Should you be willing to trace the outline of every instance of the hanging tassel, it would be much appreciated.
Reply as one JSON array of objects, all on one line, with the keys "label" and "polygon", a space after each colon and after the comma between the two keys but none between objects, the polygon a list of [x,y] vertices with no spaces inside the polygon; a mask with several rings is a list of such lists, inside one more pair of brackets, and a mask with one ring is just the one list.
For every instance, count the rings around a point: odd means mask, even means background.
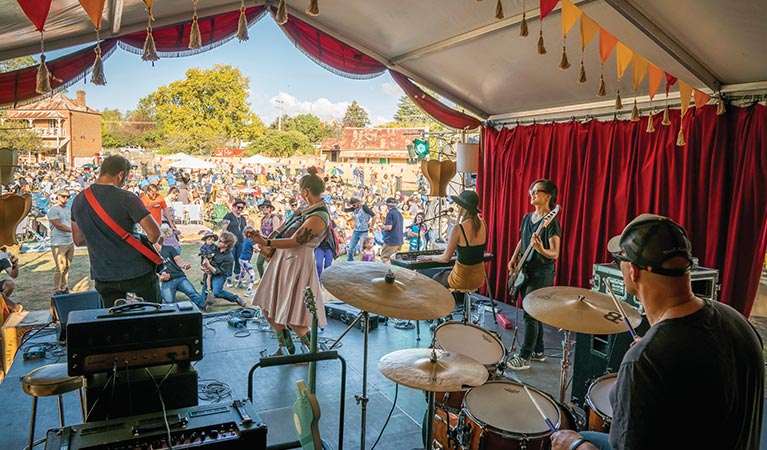
[{"label": "hanging tassel", "polygon": [[725,103],[721,95],[720,93],[720,95],[717,99],[717,108],[716,115],[724,115],[726,112],[726,108]]},{"label": "hanging tassel", "polygon": [[288,18],[286,7],[286,0],[280,0],[277,11],[275,16],[275,20],[279,25],[283,25],[287,22]]},{"label": "hanging tassel", "polygon": [[539,38],[537,44],[537,51],[539,55],[543,55],[546,54],[546,50],[544,45],[544,41],[542,33],[542,29],[540,30],[539,31]]},{"label": "hanging tassel", "polygon": [[652,112],[649,116],[648,114],[648,123],[646,131],[647,133],[651,133],[655,132],[655,130],[653,122],[653,117]]},{"label": "hanging tassel", "polygon": [[635,98],[630,119],[632,122],[636,122],[640,120],[640,116],[638,108],[636,99]]},{"label": "hanging tassel", "polygon": [[149,28],[143,49],[142,60],[145,61],[150,61],[154,62],[160,59],[157,54],[155,44],[152,33],[151,28]]},{"label": "hanging tassel", "polygon": [[197,15],[194,15],[190,33],[190,40],[188,48],[193,49],[198,49],[202,47],[201,42],[201,35],[199,27]]},{"label": "hanging tassel", "polygon": [[568,60],[566,52],[566,46],[563,45],[562,50],[562,56],[561,61],[559,67],[560,69],[565,70],[571,67],[571,65]]},{"label": "hanging tassel", "polygon": [[578,83],[585,83],[587,80],[587,78],[584,65],[583,60],[581,60],[580,65],[580,69]]},{"label": "hanging tassel", "polygon": [[311,16],[317,16],[320,14],[318,4],[318,0],[310,0],[309,5],[306,10],[306,13]]},{"label": "hanging tassel", "polygon": [[499,20],[504,18],[503,8],[501,0],[497,0],[495,18]]},{"label": "hanging tassel", "polygon": [[597,96],[601,97],[606,96],[606,88],[603,73],[601,73],[600,76],[600,82],[598,91]]},{"label": "hanging tassel", "polygon": [[684,136],[684,131],[683,126],[680,126],[680,127],[677,138],[676,145],[681,147],[686,145],[686,142]]},{"label": "hanging tassel", "polygon": [[41,54],[40,59],[40,63],[38,67],[36,83],[36,92],[42,94],[49,92],[52,90],[50,83],[50,74],[46,65],[45,60],[46,59],[44,54]]},{"label": "hanging tassel", "polygon": [[522,20],[520,23],[520,36],[522,37],[526,37],[530,34],[529,33],[528,27],[526,19],[526,14],[527,13],[523,12]]},{"label": "hanging tassel", "polygon": [[664,109],[663,116],[661,124],[665,126],[669,126],[671,123],[669,116],[669,109],[667,104],[666,104]]},{"label": "hanging tassel", "polygon": [[620,90],[619,88],[616,92],[616,96],[615,107],[616,110],[621,110],[623,106],[621,99]]},{"label": "hanging tassel", "polygon": [[96,57],[92,69],[92,73],[91,82],[95,85],[99,85],[101,86],[106,85],[100,46],[98,44],[95,49]]},{"label": "hanging tassel", "polygon": [[238,23],[238,27],[236,36],[240,42],[249,40],[247,20],[245,13],[245,9],[244,7],[240,9],[240,14]]}]

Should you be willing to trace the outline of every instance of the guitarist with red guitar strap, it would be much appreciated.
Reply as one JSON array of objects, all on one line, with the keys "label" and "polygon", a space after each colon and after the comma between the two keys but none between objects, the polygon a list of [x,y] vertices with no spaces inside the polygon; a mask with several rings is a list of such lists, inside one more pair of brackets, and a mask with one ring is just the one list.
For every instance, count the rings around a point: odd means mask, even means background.
[{"label": "guitarist with red guitar strap", "polygon": [[[548,179],[539,179],[532,183],[529,189],[530,204],[536,209],[523,217],[520,232],[521,238],[508,264],[510,292],[515,303],[518,293],[523,298],[534,290],[553,285],[556,260],[559,256],[561,243],[561,228],[556,216],[560,212],[556,203],[558,191],[556,185]],[[507,365],[511,370],[524,370],[530,368],[531,361],[544,361],[543,325],[525,311],[523,317],[525,325],[524,341],[519,353],[508,360]]]}]

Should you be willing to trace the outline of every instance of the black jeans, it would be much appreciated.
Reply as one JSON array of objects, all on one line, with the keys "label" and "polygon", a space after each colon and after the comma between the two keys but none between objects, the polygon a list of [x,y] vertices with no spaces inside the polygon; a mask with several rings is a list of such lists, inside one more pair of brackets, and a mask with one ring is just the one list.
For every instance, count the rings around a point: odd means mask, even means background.
[{"label": "black jeans", "polygon": [[132,279],[111,281],[103,281],[95,280],[95,288],[101,296],[105,307],[108,308],[114,306],[114,301],[120,298],[125,298],[127,292],[131,292],[142,298],[144,302],[161,303],[161,295],[159,279],[156,273],[152,270],[146,274]]},{"label": "black jeans", "polygon": [[[541,353],[544,351],[543,330],[543,324],[534,318],[525,311],[523,317],[525,325],[525,334],[522,346],[519,353],[520,357],[529,360],[533,353]],[[530,273],[529,277],[525,282],[521,291],[523,298],[533,291],[545,287],[553,285],[554,277],[555,273],[552,265],[550,269],[545,269]]]},{"label": "black jeans", "polygon": [[238,240],[231,250],[234,261],[234,266],[233,271],[234,275],[239,275],[241,270],[239,262],[239,258],[242,252],[242,242],[238,237]]}]

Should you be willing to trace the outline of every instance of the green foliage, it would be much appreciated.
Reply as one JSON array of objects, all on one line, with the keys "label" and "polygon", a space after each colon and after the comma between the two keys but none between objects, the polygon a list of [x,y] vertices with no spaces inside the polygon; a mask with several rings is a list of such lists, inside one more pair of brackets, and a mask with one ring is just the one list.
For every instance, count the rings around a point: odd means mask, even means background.
[{"label": "green foliage", "polygon": [[305,135],[295,130],[287,131],[280,131],[267,129],[265,133],[250,144],[247,148],[247,155],[260,154],[275,157],[287,157],[304,154],[312,154],[316,151]]},{"label": "green foliage", "polygon": [[361,128],[366,127],[370,124],[370,120],[367,111],[359,105],[356,101],[353,101],[347,108],[342,122],[344,127],[356,127]]},{"label": "green foliage", "polygon": [[124,114],[116,109],[105,109],[101,112],[102,126],[102,146],[106,148],[117,148],[129,146],[154,147],[159,140],[157,134],[157,128],[153,121],[149,119],[137,112],[128,112]]},{"label": "green foliage", "polygon": [[30,56],[22,56],[24,57],[14,58],[8,60],[0,61],[0,72],[9,72],[17,70],[36,65],[38,64],[38,61],[34,58]]},{"label": "green foliage", "polygon": [[0,148],[8,148],[15,149],[21,154],[39,152],[42,146],[42,141],[40,137],[28,128],[28,122],[19,120],[6,120],[0,130]]},{"label": "green foliage", "polygon": [[317,116],[310,114],[299,114],[290,120],[286,126],[283,121],[283,129],[287,131],[297,131],[305,135],[311,143],[319,143],[324,139],[332,135],[332,129],[321,122]]},{"label": "green foliage", "polygon": [[158,132],[156,138],[162,140],[163,145],[174,151],[183,151],[199,154],[211,154],[214,148],[222,146],[238,146],[242,140],[250,140],[263,134],[265,127],[259,118],[250,111],[250,106],[247,101],[249,81],[238,69],[228,65],[216,65],[210,69],[193,68],[186,71],[186,79],[173,82],[166,86],[162,86],[139,102],[136,114],[156,121]]}]

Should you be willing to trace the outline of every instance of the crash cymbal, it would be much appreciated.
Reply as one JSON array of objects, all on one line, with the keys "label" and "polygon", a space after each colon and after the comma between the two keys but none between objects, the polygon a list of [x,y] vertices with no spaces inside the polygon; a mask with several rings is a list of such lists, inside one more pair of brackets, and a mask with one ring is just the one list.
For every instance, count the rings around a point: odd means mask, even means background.
[{"label": "crash cymbal", "polygon": [[[454,299],[449,290],[437,282],[412,270],[375,262],[354,262],[335,263],[323,271],[321,278],[324,286],[333,296],[359,309],[387,317],[406,320],[431,320],[446,316],[451,313],[455,305]],[[387,281],[386,276],[389,270],[395,278]]]},{"label": "crash cymbal", "polygon": [[397,383],[412,388],[426,391],[441,392],[449,392],[458,391],[481,385],[487,380],[489,374],[485,367],[471,358],[457,353],[453,353],[438,349],[434,350],[436,361],[431,361],[432,349],[426,348],[415,348],[395,351],[383,356],[379,361],[379,369],[384,376]]},{"label": "crash cymbal", "polygon": [[[525,297],[523,301],[524,310],[537,320],[554,327],[585,334],[610,334],[628,332],[627,325],[623,322],[623,317],[617,309],[609,295],[600,292],[574,287],[553,286],[539,289],[532,292]],[[641,321],[641,316],[636,309],[627,303],[622,302],[622,306],[632,326],[637,328]]]}]

